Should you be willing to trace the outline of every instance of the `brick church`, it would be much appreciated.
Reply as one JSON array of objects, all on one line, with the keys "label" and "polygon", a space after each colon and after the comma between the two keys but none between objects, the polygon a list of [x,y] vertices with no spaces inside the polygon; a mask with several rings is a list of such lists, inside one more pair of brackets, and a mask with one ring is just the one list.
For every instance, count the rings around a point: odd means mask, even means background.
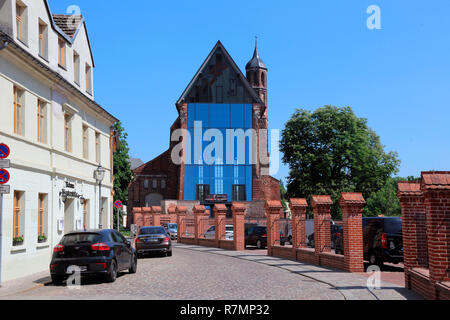
[{"label": "brick church", "polygon": [[269,157],[267,131],[268,127],[267,108],[267,69],[260,57],[256,43],[253,56],[246,66],[246,77],[241,71],[219,40],[209,54],[175,105],[179,115],[170,128],[169,149],[150,161],[133,170],[134,177],[129,186],[128,215],[127,222],[132,223],[132,207],[160,206],[165,213],[171,205],[184,205],[189,209],[198,204],[204,204],[212,215],[214,204],[223,203],[229,207],[232,201],[244,202],[247,206],[247,216],[252,217],[264,216],[264,200],[280,200],[280,182],[269,175]]}]

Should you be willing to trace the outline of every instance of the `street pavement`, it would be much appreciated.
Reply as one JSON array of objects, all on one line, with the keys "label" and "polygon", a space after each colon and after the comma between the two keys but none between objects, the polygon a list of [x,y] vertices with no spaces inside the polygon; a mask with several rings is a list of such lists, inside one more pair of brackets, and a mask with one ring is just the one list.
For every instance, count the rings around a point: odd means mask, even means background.
[{"label": "street pavement", "polygon": [[301,263],[297,261],[288,260],[266,256],[266,250],[248,250],[240,252],[173,243],[173,257],[161,257],[155,256],[139,259],[137,274],[121,273],[115,283],[106,283],[93,279],[84,279],[78,289],[64,286],[53,286],[48,273],[37,274],[27,288],[24,281],[15,280],[18,287],[9,282],[0,289],[0,299],[63,299],[83,299],[181,300],[211,300],[215,299],[230,300],[303,300],[318,299],[322,300],[383,299],[393,300],[404,299],[420,299],[420,297],[396,284],[381,281],[381,290],[369,290],[366,285],[368,276],[347,273]]}]

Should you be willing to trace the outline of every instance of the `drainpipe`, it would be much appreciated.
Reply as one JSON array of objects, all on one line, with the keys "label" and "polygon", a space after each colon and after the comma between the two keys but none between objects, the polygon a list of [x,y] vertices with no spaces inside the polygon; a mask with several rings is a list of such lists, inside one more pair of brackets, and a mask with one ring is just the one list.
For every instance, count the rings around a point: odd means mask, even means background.
[{"label": "drainpipe", "polygon": [[0,37],[0,51],[6,48],[9,43],[9,41],[5,36],[1,36],[3,37]]}]

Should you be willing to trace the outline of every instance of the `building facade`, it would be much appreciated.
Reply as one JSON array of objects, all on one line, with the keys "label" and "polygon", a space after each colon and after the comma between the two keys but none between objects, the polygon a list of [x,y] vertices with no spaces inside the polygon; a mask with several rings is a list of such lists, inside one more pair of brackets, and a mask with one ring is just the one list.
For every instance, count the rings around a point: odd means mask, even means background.
[{"label": "building facade", "polygon": [[[4,196],[2,216],[2,232],[0,271],[2,282],[48,269],[53,247],[59,242],[64,233],[73,230],[92,229],[102,225],[105,229],[112,225],[113,178],[112,171],[112,154],[113,144],[112,125],[119,121],[94,101],[94,62],[84,19],[81,15],[52,15],[47,0],[0,0],[0,112],[0,142],[8,144],[11,150],[10,193]],[[100,199],[99,186],[94,177],[94,171],[100,164],[105,170]],[[99,221],[101,210],[103,221]]]},{"label": "building facade", "polygon": [[220,41],[214,47],[177,102],[176,106],[179,116],[170,128],[170,146],[168,150],[153,160],[133,170],[134,178],[129,187],[128,220],[132,224],[132,207],[144,207],[160,205],[165,209],[170,205],[177,203],[190,204],[200,203],[206,206],[213,216],[213,204],[220,202],[230,206],[232,201],[244,202],[248,204],[248,215],[259,216],[264,215],[263,200],[280,200],[280,182],[269,175],[269,168],[267,102],[267,69],[260,57],[257,45],[252,58],[246,66],[246,76],[244,76]]}]

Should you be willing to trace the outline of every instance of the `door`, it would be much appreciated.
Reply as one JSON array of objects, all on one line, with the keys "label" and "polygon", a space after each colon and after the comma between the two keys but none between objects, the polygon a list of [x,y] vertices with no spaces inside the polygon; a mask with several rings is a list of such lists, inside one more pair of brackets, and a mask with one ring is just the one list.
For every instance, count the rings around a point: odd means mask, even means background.
[{"label": "door", "polygon": [[110,234],[111,238],[114,243],[114,249],[118,266],[118,270],[123,270],[125,266],[124,264],[124,260],[125,252],[124,243],[122,243],[120,237],[119,238],[115,231],[112,231]]},{"label": "door", "polygon": [[75,220],[74,207],[74,203],[73,199],[71,199],[67,198],[64,204],[64,234],[66,234],[75,229]]},{"label": "door", "polygon": [[128,244],[128,242],[124,236],[120,233],[116,231],[115,232],[116,236],[119,242],[123,247],[122,248],[122,253],[123,267],[124,269],[128,269],[130,267],[130,263],[132,254],[132,250],[131,245]]}]

